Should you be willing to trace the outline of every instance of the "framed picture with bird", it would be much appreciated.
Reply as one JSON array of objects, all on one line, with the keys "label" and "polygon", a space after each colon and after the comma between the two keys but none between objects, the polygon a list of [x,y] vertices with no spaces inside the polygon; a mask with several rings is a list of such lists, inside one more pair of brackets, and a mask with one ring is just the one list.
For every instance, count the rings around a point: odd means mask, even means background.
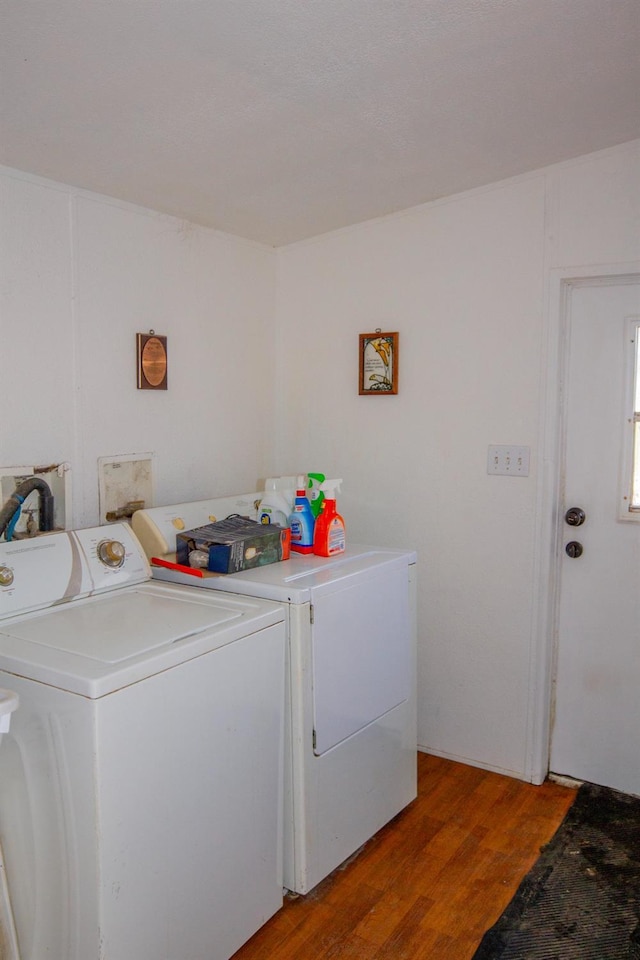
[{"label": "framed picture with bird", "polygon": [[359,394],[368,396],[397,395],[398,389],[399,332],[382,332],[379,327],[374,333],[359,334]]}]

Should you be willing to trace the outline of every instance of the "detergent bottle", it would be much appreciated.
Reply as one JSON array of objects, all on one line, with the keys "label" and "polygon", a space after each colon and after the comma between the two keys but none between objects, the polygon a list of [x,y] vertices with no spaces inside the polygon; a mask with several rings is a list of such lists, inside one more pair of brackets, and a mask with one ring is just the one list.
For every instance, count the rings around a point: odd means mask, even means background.
[{"label": "detergent bottle", "polygon": [[[258,521],[263,524],[276,524],[286,527],[289,523],[289,517],[293,508],[294,499],[293,492],[295,488],[295,478],[281,477],[283,478],[270,478],[265,481],[265,491],[258,508]],[[291,480],[291,487],[287,486]]]},{"label": "detergent bottle", "polygon": [[315,520],[305,490],[305,481],[304,476],[299,476],[298,479],[294,506],[289,518],[289,523],[291,530],[291,550],[300,553],[307,554],[313,552]]},{"label": "detergent bottle", "polygon": [[336,494],[343,480],[329,480],[321,485],[321,489],[324,494],[324,499],[321,512],[316,522],[314,534],[313,551],[316,555],[328,557],[344,552],[346,543],[345,538],[345,526],[343,518],[336,511]]}]

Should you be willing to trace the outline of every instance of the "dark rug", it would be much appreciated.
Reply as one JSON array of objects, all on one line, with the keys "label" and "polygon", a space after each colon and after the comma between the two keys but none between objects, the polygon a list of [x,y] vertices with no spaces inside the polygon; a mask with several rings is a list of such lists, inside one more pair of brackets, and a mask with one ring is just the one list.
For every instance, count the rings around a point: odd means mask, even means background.
[{"label": "dark rug", "polygon": [[552,840],[542,849],[540,858],[522,882],[513,899],[495,925],[485,934],[472,960],[640,960],[640,798],[590,784],[580,787],[575,801]]}]

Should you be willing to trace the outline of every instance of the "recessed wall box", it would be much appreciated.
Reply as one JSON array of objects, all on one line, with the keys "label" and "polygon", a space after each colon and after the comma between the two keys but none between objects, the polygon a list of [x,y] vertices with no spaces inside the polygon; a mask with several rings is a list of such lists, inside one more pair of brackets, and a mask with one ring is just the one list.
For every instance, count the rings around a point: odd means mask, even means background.
[{"label": "recessed wall box", "polygon": [[[24,480],[36,477],[47,483],[51,491],[53,499],[53,516],[54,530],[72,529],[71,490],[71,465],[65,461],[57,463],[29,466],[0,467],[0,506],[4,504],[20,484]],[[14,529],[14,536],[28,535],[30,529],[39,530],[39,495],[35,490],[26,499],[22,507],[21,513]]]},{"label": "recessed wall box", "polygon": [[148,508],[153,505],[154,475],[154,453],[133,453],[99,458],[98,462],[100,523],[106,523],[130,518],[134,509]]}]

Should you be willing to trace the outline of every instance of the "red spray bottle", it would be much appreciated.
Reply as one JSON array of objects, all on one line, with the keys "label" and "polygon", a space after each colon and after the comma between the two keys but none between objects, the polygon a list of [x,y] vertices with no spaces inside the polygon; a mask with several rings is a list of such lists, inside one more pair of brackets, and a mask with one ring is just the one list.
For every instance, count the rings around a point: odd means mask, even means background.
[{"label": "red spray bottle", "polygon": [[344,552],[346,543],[345,536],[345,525],[342,517],[336,510],[336,493],[340,488],[342,480],[328,480],[319,487],[324,494],[322,509],[316,520],[314,532],[313,551],[316,555],[328,557]]}]

